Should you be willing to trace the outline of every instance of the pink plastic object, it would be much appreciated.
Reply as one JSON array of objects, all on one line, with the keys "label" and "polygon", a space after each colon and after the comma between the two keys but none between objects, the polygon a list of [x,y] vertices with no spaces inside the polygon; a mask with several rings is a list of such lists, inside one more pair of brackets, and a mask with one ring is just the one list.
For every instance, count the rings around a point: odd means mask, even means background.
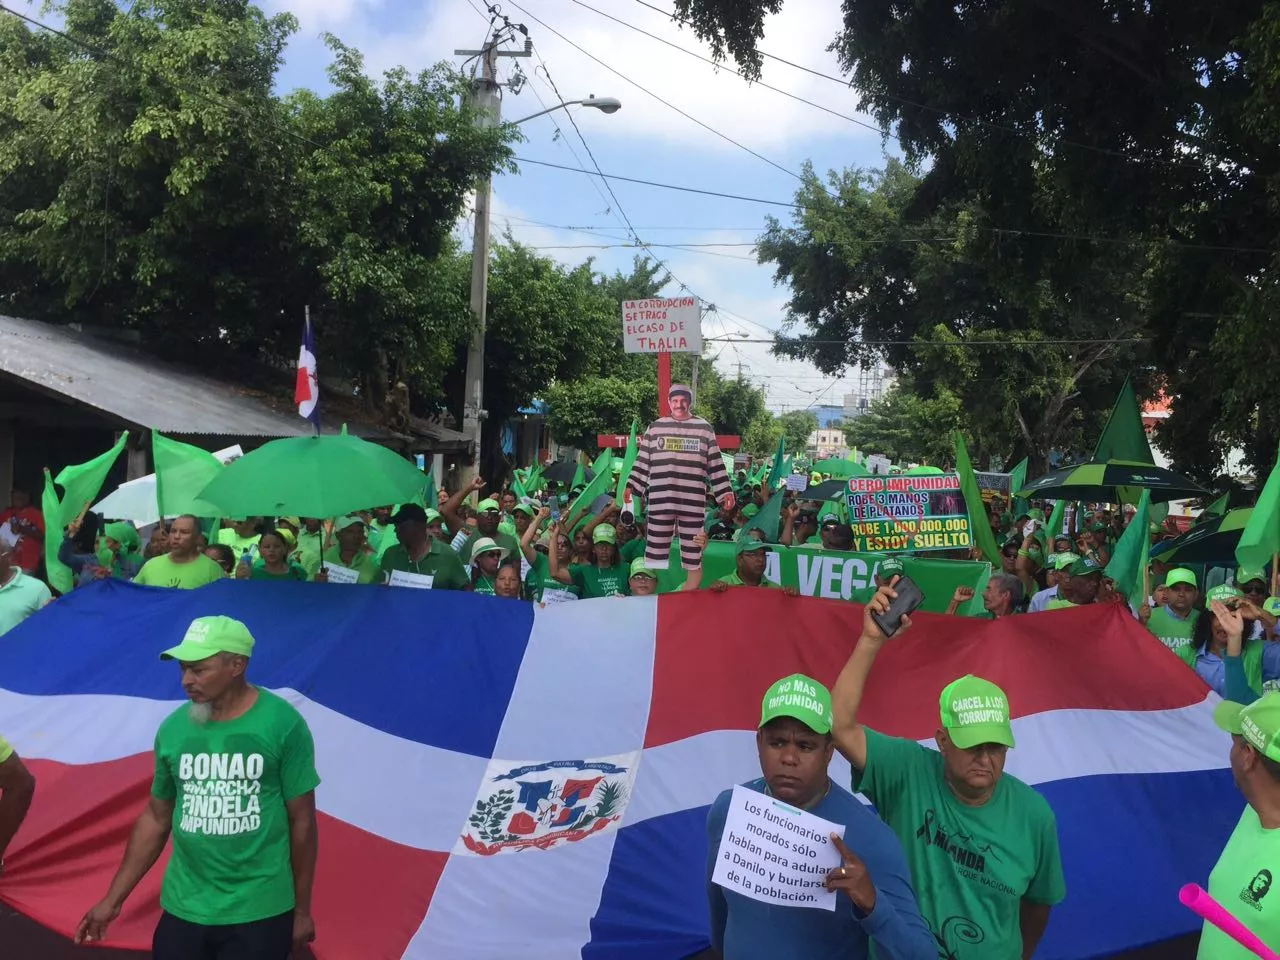
[{"label": "pink plastic object", "polygon": [[1213,924],[1244,947],[1253,952],[1263,960],[1280,960],[1280,955],[1271,949],[1197,884],[1188,884],[1180,889],[1179,898],[1181,902],[1204,919]]}]

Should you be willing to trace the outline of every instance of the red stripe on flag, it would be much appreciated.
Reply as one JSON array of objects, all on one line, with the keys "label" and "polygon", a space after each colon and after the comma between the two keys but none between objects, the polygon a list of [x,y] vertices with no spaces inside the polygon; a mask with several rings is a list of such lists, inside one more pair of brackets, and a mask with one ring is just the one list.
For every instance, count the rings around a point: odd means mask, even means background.
[{"label": "red stripe on flag", "polygon": [[[71,765],[41,760],[25,761],[38,780],[37,799],[7,855],[0,897],[20,912],[70,938],[84,913],[102,898],[120,861],[130,830],[148,799],[153,766],[150,753],[99,764]],[[318,816],[319,856],[312,905],[318,932],[314,950],[317,960],[358,957],[362,960],[399,960],[421,922],[449,856],[393,843],[321,812]],[[147,951],[160,914],[159,891],[169,847],[127,901],[119,918],[109,927],[107,946]]]},{"label": "red stripe on flag", "polygon": [[309,370],[299,366],[296,378],[294,404],[300,404],[311,401],[314,397],[311,388],[311,382]]},{"label": "red stripe on flag", "polygon": [[[889,734],[920,739],[932,737],[939,724],[939,695],[949,682],[969,672],[990,680],[1006,690],[1014,718],[1057,709],[1161,710],[1182,708],[1203,700],[1209,688],[1133,618],[1123,606],[1109,604],[1011,617],[997,621],[920,613],[911,632],[884,645],[869,679],[860,718],[868,725]],[[651,709],[645,747],[653,747],[713,730],[757,728],[764,691],[776,680],[798,671],[832,686],[860,635],[863,606],[841,601],[788,597],[776,590],[735,588],[722,595],[678,594],[660,596]]]}]

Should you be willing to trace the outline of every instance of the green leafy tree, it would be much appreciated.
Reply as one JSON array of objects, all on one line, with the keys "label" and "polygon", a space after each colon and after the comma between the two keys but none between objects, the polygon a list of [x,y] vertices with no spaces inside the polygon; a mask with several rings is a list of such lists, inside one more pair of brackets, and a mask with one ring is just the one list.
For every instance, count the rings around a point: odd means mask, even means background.
[{"label": "green leafy tree", "polygon": [[628,432],[632,422],[638,419],[641,430],[657,417],[657,391],[655,379],[627,380],[614,377],[591,377],[552,385],[545,396],[549,408],[548,423],[552,436],[559,442],[571,445],[581,450],[594,450],[598,434],[623,434]]},{"label": "green leafy tree", "polygon": [[778,441],[783,435],[783,427],[772,413],[766,410],[762,410],[752,418],[742,433],[742,452],[754,457],[771,457],[776,454]]},{"label": "green leafy tree", "polygon": [[775,419],[781,427],[786,440],[786,449],[789,454],[794,455],[803,454],[806,449],[809,437],[818,430],[819,423],[817,415],[809,410],[786,411]]},{"label": "green leafy tree", "polygon": [[951,441],[952,429],[966,427],[965,412],[958,396],[945,392],[926,399],[917,394],[911,380],[898,381],[862,415],[845,422],[844,431],[847,443],[868,454],[879,453],[896,462],[910,462],[937,465],[949,464],[954,458],[954,448]]}]

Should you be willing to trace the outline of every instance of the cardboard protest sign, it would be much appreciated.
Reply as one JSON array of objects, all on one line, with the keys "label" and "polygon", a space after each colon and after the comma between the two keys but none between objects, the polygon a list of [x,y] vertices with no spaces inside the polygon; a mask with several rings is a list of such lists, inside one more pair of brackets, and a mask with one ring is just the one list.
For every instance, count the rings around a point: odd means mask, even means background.
[{"label": "cardboard protest sign", "polygon": [[861,552],[894,552],[968,549],[972,544],[968,514],[958,474],[950,473],[918,476],[859,477],[849,478],[846,497],[855,550]]}]

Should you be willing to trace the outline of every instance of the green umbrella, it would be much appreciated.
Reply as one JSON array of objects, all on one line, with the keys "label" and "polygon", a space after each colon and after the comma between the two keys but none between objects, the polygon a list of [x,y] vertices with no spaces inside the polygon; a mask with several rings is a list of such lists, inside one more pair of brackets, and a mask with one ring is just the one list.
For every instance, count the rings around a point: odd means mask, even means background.
[{"label": "green umbrella", "polygon": [[239,517],[293,515],[321,518],[341,516],[359,510],[417,500],[429,481],[424,473],[394,451],[351,435],[342,434],[276,439],[231,463],[199,493],[199,498],[217,507],[224,516]]},{"label": "green umbrella", "polygon": [[906,470],[903,474],[905,476],[925,476],[944,475],[945,471],[935,466],[921,465]]},{"label": "green umbrella", "polygon": [[870,476],[869,472],[862,465],[843,459],[828,459],[815,462],[810,471],[828,475],[834,479],[847,479],[851,477],[859,477]]},{"label": "green umbrella", "polygon": [[1169,562],[1192,564],[1223,564],[1235,566],[1235,549],[1253,512],[1253,508],[1230,510],[1225,516],[1214,517],[1197,524],[1181,536],[1152,547],[1150,556]]},{"label": "green umbrella", "polygon": [[1156,503],[1195,497],[1211,496],[1210,492],[1191,480],[1173,471],[1137,461],[1110,460],[1103,462],[1088,462],[1054,471],[1028,484],[1013,495],[1025,499],[1068,499],[1077,501],[1118,503],[1123,500],[1117,488],[1150,489],[1150,502]]}]

